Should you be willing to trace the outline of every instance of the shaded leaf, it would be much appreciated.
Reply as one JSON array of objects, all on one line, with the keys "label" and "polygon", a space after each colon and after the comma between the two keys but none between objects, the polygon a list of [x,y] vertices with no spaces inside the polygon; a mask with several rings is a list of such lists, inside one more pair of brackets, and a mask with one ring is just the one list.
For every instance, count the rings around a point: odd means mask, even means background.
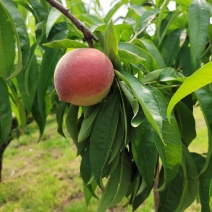
[{"label": "shaded leaf", "polygon": [[122,200],[122,199],[125,195],[127,193],[128,187],[130,183],[130,179],[131,175],[130,170],[130,164],[129,159],[126,154],[127,153],[123,152],[120,160],[114,171],[111,175],[108,181],[105,189],[101,199],[100,200],[99,205],[97,209],[97,211],[101,212],[106,210],[107,208],[112,207]]},{"label": "shaded leaf", "polygon": [[202,173],[208,168],[210,160],[211,160],[212,154],[212,113],[211,109],[212,105],[212,93],[211,89],[207,87],[202,87],[204,88],[198,89],[199,90],[195,91],[195,94],[199,103],[207,126],[208,132],[208,149],[206,161],[205,165],[202,168],[201,174]]},{"label": "shaded leaf", "polygon": [[[160,198],[159,211],[184,211],[195,199],[198,192],[199,183],[197,177],[198,173],[195,164],[191,155],[185,147],[183,149],[184,154],[183,155],[183,163],[181,169],[179,169],[178,173],[171,183],[164,190],[160,192]],[[162,173],[161,176],[162,178]]]},{"label": "shaded leaf", "polygon": [[[44,119],[45,119],[48,114],[46,109],[46,105],[45,101],[47,90],[52,80],[54,74],[54,70],[57,63],[60,58],[63,54],[63,51],[59,49],[46,49],[45,53],[44,53],[41,65],[40,70],[38,81],[37,98],[38,108]],[[50,64],[49,61],[52,61]]]},{"label": "shaded leaf", "polygon": [[[109,156],[116,133],[118,121],[119,113],[119,103],[120,105],[118,93],[116,92],[108,98],[106,102],[103,105],[99,113],[97,118],[91,135],[90,142],[90,150],[89,148],[91,166],[93,171],[94,177],[100,187],[103,187],[101,179],[102,178],[104,166],[105,166]],[[95,159],[98,158],[98,160]]]},{"label": "shaded leaf", "polygon": [[171,66],[176,58],[186,38],[186,31],[184,30],[178,29],[168,35],[169,36],[165,39],[163,44],[161,48],[161,53],[167,66]]},{"label": "shaded leaf", "polygon": [[61,135],[65,137],[65,135],[63,131],[63,123],[65,111],[67,104],[68,103],[62,102],[61,101],[57,109],[56,114],[56,118],[58,127],[57,128],[57,132]]},{"label": "shaded leaf", "polygon": [[[25,21],[12,0],[2,0],[2,1],[9,12],[10,13],[17,31],[17,35],[18,55],[18,63],[16,69],[20,69],[16,71],[15,72],[12,77],[17,75],[21,70],[21,68],[22,68],[25,69],[29,60],[30,48],[30,43],[28,35],[27,28],[25,24]],[[22,63],[22,67],[21,66],[21,62]]]},{"label": "shaded leaf", "polygon": [[136,128],[136,136],[131,142],[133,158],[143,179],[150,188],[153,185],[154,181],[155,174],[155,170],[157,162],[158,155],[157,150],[155,144],[159,138],[156,134],[155,136],[153,135],[157,133],[155,131],[147,120],[146,118],[141,124],[140,126]]},{"label": "shaded leaf", "polygon": [[189,8],[188,13],[188,31],[190,42],[191,57],[192,59],[194,72],[197,68],[201,67],[200,66],[200,59],[202,55],[206,43],[207,37],[210,21],[210,8],[208,4],[205,0],[193,0]]},{"label": "shaded leaf", "polygon": [[81,142],[86,139],[90,136],[95,122],[96,117],[101,107],[101,104],[98,104],[88,116],[86,117],[85,118],[82,122],[82,123],[78,136],[78,142]]},{"label": "shaded leaf", "polygon": [[12,112],[10,103],[9,98],[9,94],[7,86],[4,80],[0,77],[0,88],[1,92],[0,99],[0,143],[6,143],[8,140],[11,129],[12,123]]},{"label": "shaded leaf", "polygon": [[[199,177],[199,194],[201,206],[202,211],[210,211],[210,203],[209,194],[210,186],[210,182],[212,178],[212,168],[211,170],[212,162],[212,158],[211,156],[207,168],[204,173],[202,173]],[[192,155],[195,161],[197,169],[198,169],[199,174],[202,172],[202,168],[206,162],[206,161],[205,157],[196,153],[193,153]]]},{"label": "shaded leaf", "polygon": [[[23,71],[17,76],[18,88],[20,92],[21,96],[25,109],[29,112],[31,111],[32,107],[36,94],[38,78],[39,74],[38,70],[39,68],[36,57],[37,56],[33,55],[31,61],[28,73],[28,81],[26,78],[25,73],[27,72]],[[28,88],[27,90],[26,87]],[[27,86],[25,85],[27,84]],[[23,83],[24,82],[26,83]]]},{"label": "shaded leaf", "polygon": [[71,105],[70,104],[69,108],[66,118],[66,127],[68,131],[68,132],[75,144],[77,147],[77,139],[78,135],[77,126],[78,116],[79,106]]},{"label": "shaded leaf", "polygon": [[[175,111],[179,129],[180,131],[182,140],[186,146],[190,146],[189,145],[196,136],[195,121],[192,111],[190,111],[188,107],[182,102],[179,102],[176,106],[176,111]],[[188,131],[188,127],[189,125],[189,129]]]},{"label": "shaded leaf", "polygon": [[5,79],[6,79],[12,74],[14,67],[13,69],[15,57],[15,44],[16,42],[14,34],[17,35],[17,34],[14,29],[14,24],[11,17],[9,13],[4,6],[2,2],[0,2],[0,15],[1,13],[0,20],[0,76]]}]

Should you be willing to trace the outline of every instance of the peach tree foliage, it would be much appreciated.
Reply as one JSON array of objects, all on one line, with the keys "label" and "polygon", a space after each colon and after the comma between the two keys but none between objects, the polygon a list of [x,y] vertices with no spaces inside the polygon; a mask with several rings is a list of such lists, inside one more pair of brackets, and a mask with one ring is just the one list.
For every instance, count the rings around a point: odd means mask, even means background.
[{"label": "peach tree foliage", "polygon": [[[78,48],[87,48],[88,44],[84,42],[82,33],[72,25],[69,19],[53,8],[44,0],[0,0],[0,140],[1,164],[4,150],[12,139],[27,132],[28,119],[32,118],[38,125],[41,138],[44,131],[47,117],[51,113],[55,113],[58,126],[58,133],[73,140],[77,148],[77,155],[83,159],[79,168],[84,185],[85,200],[88,204],[91,197],[99,198],[99,204],[96,211],[103,211],[118,204],[124,197],[127,204],[131,204],[135,211],[148,197],[153,189],[157,189],[156,194],[159,194],[158,211],[182,211],[199,198],[203,211],[210,211],[211,206],[212,150],[212,91],[211,87],[212,77],[212,68],[211,57],[212,47],[211,4],[204,0],[176,0],[176,8],[169,10],[169,0],[146,1],[142,0],[131,0],[113,1],[112,9],[103,17],[99,11],[101,7],[98,0],[94,1],[92,5],[87,5],[80,0],[74,1],[66,1],[66,7],[82,22],[89,28],[99,41],[94,43],[94,47],[105,53],[110,58],[115,70],[115,78],[109,94],[102,102],[93,106],[85,107],[74,106],[60,101],[54,89],[53,78],[54,70],[58,61],[67,50]],[[188,148],[196,136],[195,120],[193,114],[193,110],[196,106],[200,107],[204,116],[208,132],[208,151],[201,155],[194,152],[190,152]],[[126,16],[114,20],[113,16],[123,4],[129,9]],[[98,186],[102,191],[102,196],[96,191]],[[68,134],[64,133],[66,127]]]}]

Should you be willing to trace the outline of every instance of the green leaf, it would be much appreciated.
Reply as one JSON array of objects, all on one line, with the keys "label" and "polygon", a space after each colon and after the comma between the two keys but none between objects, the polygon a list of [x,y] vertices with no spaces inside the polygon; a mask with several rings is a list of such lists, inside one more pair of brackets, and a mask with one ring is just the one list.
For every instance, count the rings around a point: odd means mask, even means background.
[{"label": "green leaf", "polygon": [[[158,41],[162,40],[160,35],[161,29],[162,24],[161,24],[163,20],[164,16],[164,15],[166,11],[167,6],[170,0],[166,0],[164,1],[160,1],[163,3],[160,8],[160,12],[158,18],[156,26],[156,33],[157,39]],[[159,5],[157,5],[157,3],[156,2],[156,7],[158,6],[158,7],[159,9]]]},{"label": "green leaf", "polygon": [[65,137],[65,135],[63,131],[63,123],[65,111],[67,104],[68,103],[62,102],[61,101],[57,109],[56,114],[57,126],[58,124],[57,132],[61,135]]},{"label": "green leaf", "polygon": [[74,105],[70,105],[66,118],[66,127],[68,132],[75,144],[77,147],[77,143],[78,139],[77,141],[78,135],[77,127],[78,115],[79,107]]},{"label": "green leaf", "polygon": [[[129,43],[119,43],[119,51],[122,50],[126,51],[130,54],[135,56],[133,57],[139,57],[141,59],[141,63],[145,68],[146,70],[150,72],[159,68],[156,61],[155,60],[148,52],[133,44]],[[128,58],[123,58],[126,59]],[[120,57],[121,59],[121,56]]]},{"label": "green leaf", "polygon": [[[157,133],[160,138],[160,142],[156,142],[156,146],[157,148],[163,164],[165,168],[165,184],[171,181],[176,174],[182,159],[182,145],[179,130],[174,116],[172,116],[173,122],[170,124],[167,119],[166,114],[167,102],[164,96],[157,90],[153,88],[149,88],[142,83],[136,78],[132,75],[126,72],[121,72],[115,71],[116,75],[119,77],[127,84],[134,96],[141,106],[146,117]],[[168,132],[172,132],[171,134]]]},{"label": "green leaf", "polygon": [[161,73],[162,73],[164,69],[159,69],[154,71],[153,71],[145,75],[141,80],[142,83],[150,83],[148,82],[158,81]]},{"label": "green leaf", "polygon": [[212,180],[211,178],[210,185],[209,193],[210,203],[210,209],[212,212]]},{"label": "green leaf", "polygon": [[124,3],[125,5],[127,1],[125,0],[124,1],[122,0],[123,1],[118,1],[106,15],[104,19],[104,21],[106,24],[109,23],[109,20],[110,22],[113,16],[117,11]]},{"label": "green leaf", "polygon": [[112,174],[111,175],[108,181],[99,203],[98,207],[96,211],[99,212],[106,211],[107,208],[109,204],[112,200],[113,198],[116,194],[117,190],[117,186],[119,183],[120,173],[121,167],[121,163],[120,160],[116,168]]},{"label": "green leaf", "polygon": [[138,57],[140,56],[136,54],[128,51],[126,50],[125,50],[122,49],[118,51],[119,56],[121,59],[121,60],[125,62],[125,61],[133,64],[141,64],[144,60],[145,62],[145,59],[140,57]]},{"label": "green leaf", "polygon": [[44,21],[46,22],[48,15],[46,9],[45,11],[45,7],[42,6],[44,5],[41,5],[40,1],[36,0],[32,0],[29,2],[31,6],[34,11],[33,15],[34,14],[35,15],[36,23],[38,23]]},{"label": "green leaf", "polygon": [[126,84],[122,81],[119,81],[120,86],[124,94],[128,100],[132,107],[133,112],[134,114],[131,120],[131,125],[134,127],[138,127],[141,123],[142,122],[144,117],[139,112],[139,105],[137,101],[134,97],[132,93],[130,91]]},{"label": "green leaf", "polygon": [[143,32],[143,30],[151,23],[148,21],[152,21],[160,11],[159,9],[150,9],[152,10],[148,10],[144,11],[140,17],[140,19],[139,19],[137,28],[138,34],[137,36]]},{"label": "green leaf", "polygon": [[184,210],[192,204],[197,197],[198,193],[199,186],[198,171],[194,160],[191,154],[185,146],[183,144],[183,154],[184,158],[183,163],[184,181],[184,190],[182,195],[180,204],[178,207],[178,209],[179,211]]},{"label": "green leaf", "polygon": [[21,95],[22,100],[25,108],[28,112],[31,112],[33,103],[36,95],[36,92],[38,84],[37,85],[39,73],[38,70],[39,68],[37,60],[35,55],[33,55],[31,59],[31,62],[28,67],[29,69],[27,74],[28,76],[26,80],[26,73],[27,72],[23,71],[17,76],[18,88]]},{"label": "green leaf", "polygon": [[106,29],[104,40],[104,52],[110,59],[112,61],[115,59],[118,54],[118,45],[115,29],[113,24],[112,21],[108,24],[108,25]]},{"label": "green leaf", "polygon": [[192,68],[191,70],[192,64],[191,60],[190,47],[188,42],[187,39],[184,43],[184,44],[181,49],[178,56],[179,57],[180,63],[182,67],[182,72],[184,76],[190,76],[193,72]]},{"label": "green leaf", "polygon": [[168,118],[170,119],[171,112],[175,105],[182,99],[186,96],[190,94],[200,88],[212,82],[212,71],[211,73],[212,66],[212,62],[210,62],[203,66],[194,73],[189,77],[184,82],[173,96],[170,101],[168,106],[167,113]]},{"label": "green leaf", "polygon": [[9,90],[11,98],[11,102],[13,106],[12,110],[15,106],[16,108],[16,112],[15,114],[18,122],[19,128],[20,126],[23,130],[26,126],[26,115],[24,106],[22,102],[19,97],[18,93],[17,93],[15,85],[11,83],[9,85]]},{"label": "green leaf", "polygon": [[[141,124],[140,126],[136,128],[136,136],[131,142],[133,158],[137,166],[141,176],[148,186],[152,186],[154,181],[155,174],[155,170],[157,162],[158,155],[157,150],[155,144],[159,138],[159,137],[155,135],[153,135],[157,133],[155,131],[147,120],[146,118]],[[156,141],[154,140],[157,139]]]},{"label": "green leaf", "polygon": [[150,53],[156,61],[160,68],[165,68],[166,66],[166,65],[162,56],[158,49],[152,41],[148,39],[142,39],[141,41],[144,45],[148,51],[149,55]]},{"label": "green leaf", "polygon": [[201,174],[202,173],[208,168],[208,167],[210,160],[210,159],[212,156],[212,113],[211,109],[212,105],[212,90],[207,87],[206,87],[199,89],[196,92],[195,90],[195,94],[199,103],[207,126],[208,132],[208,150],[207,155],[206,162],[202,168]]},{"label": "green leaf", "polygon": [[121,201],[122,199],[126,194],[128,190],[129,186],[131,182],[131,167],[130,158],[128,156],[126,151],[125,151],[122,153],[121,160],[120,175],[119,180],[119,184],[117,186],[117,190],[115,195],[112,200],[108,206],[109,207],[113,207]]},{"label": "green leaf", "polygon": [[84,183],[84,191],[85,195],[86,203],[88,203],[91,197],[91,195],[96,198],[97,198],[96,193],[95,195],[95,190],[97,185],[95,181],[93,180],[92,176],[92,171],[90,162],[89,149],[87,148],[83,153],[82,151],[81,157],[82,155],[82,159],[80,167],[80,173]]},{"label": "green leaf", "polygon": [[7,79],[11,74],[13,70],[14,63],[15,57],[15,44],[16,42],[14,34],[16,35],[16,33],[14,29],[14,24],[11,17],[9,13],[4,6],[2,2],[0,2],[0,15],[1,13],[0,20],[0,76],[5,79]]},{"label": "green leaf", "polygon": [[166,39],[165,39],[163,44],[161,48],[161,53],[167,66],[172,66],[174,61],[176,58],[186,38],[186,31],[181,29],[178,29],[168,35]]},{"label": "green leaf", "polygon": [[[175,110],[176,115],[175,115],[177,120],[179,129],[181,134],[181,137],[183,142],[186,146],[190,146],[189,145],[196,136],[195,121],[192,111],[190,111],[188,107],[182,102],[179,102],[176,106],[176,112]],[[188,127],[189,125],[189,129],[188,131]]]},{"label": "green leaf", "polygon": [[[201,206],[202,211],[210,211],[210,201],[209,196],[210,184],[212,177],[212,168],[211,170],[212,164],[212,158],[211,156],[207,167],[207,168],[204,173],[202,173],[199,177],[199,194]],[[195,161],[197,169],[200,174],[202,172],[202,168],[206,162],[206,161],[205,157],[196,153],[193,153],[193,157]]]},{"label": "green leaf", "polygon": [[47,38],[52,28],[55,23],[59,18],[61,16],[61,12],[57,9],[55,8],[51,8],[50,12],[49,13],[46,25],[46,38]]},{"label": "green leaf", "polygon": [[189,7],[192,1],[193,0],[176,0],[177,3],[184,6]]},{"label": "green leaf", "polygon": [[91,135],[90,142],[90,150],[89,148],[90,155],[90,159],[91,165],[95,180],[96,180],[98,185],[103,188],[102,182],[101,180],[104,167],[106,165],[106,161],[107,161],[113,144],[116,133],[118,121],[119,113],[119,109],[120,105],[118,93],[116,92],[112,95],[111,95],[103,105],[98,115]]},{"label": "green leaf", "polygon": [[11,131],[12,121],[12,112],[10,103],[9,98],[9,94],[7,86],[4,80],[0,77],[0,88],[1,92],[0,99],[0,143],[5,143],[8,141],[9,135]]},{"label": "green leaf", "polygon": [[210,8],[208,4],[205,0],[193,0],[189,8],[188,13],[188,31],[190,42],[191,57],[192,59],[194,72],[197,68],[201,67],[200,66],[200,59],[204,50],[206,44],[208,33],[210,22]]},{"label": "green leaf", "polygon": [[118,202],[120,202],[127,192],[129,184],[131,179],[130,166],[129,158],[127,157],[126,152],[123,152],[120,160],[114,171],[111,175],[108,181],[105,189],[101,199],[100,200],[97,210],[99,212],[105,211],[107,208],[115,206]]},{"label": "green leaf", "polygon": [[[38,106],[39,110],[43,117],[45,119],[48,114],[46,112],[46,108],[45,99],[48,87],[52,81],[53,76],[55,67],[58,61],[63,54],[63,51],[59,49],[46,49],[42,59],[38,81],[37,98]],[[51,62],[51,63],[49,62],[50,60]]]},{"label": "green leaf", "polygon": [[[3,3],[9,12],[12,18],[17,32],[16,35],[17,39],[18,55],[18,64],[16,65],[16,69],[12,76],[12,77],[18,75],[18,74],[21,70],[21,68],[25,69],[29,60],[30,50],[30,43],[26,26],[25,21],[22,16],[19,12],[16,6],[12,0],[2,0]],[[22,67],[21,65],[22,62]]]},{"label": "green leaf", "polygon": [[32,107],[32,112],[31,110],[33,117],[38,125],[40,133],[38,141],[39,140],[40,140],[43,134],[45,128],[46,122],[46,118],[41,113],[39,109],[38,103],[38,99],[37,95],[39,94],[36,93],[34,101]]},{"label": "green leaf", "polygon": [[151,190],[152,190],[152,186],[148,186],[144,183],[143,182],[140,186],[140,187],[132,203],[133,207],[133,211],[134,211],[143,203],[145,199],[147,199],[150,194]]},{"label": "green leaf", "polygon": [[124,142],[125,134],[125,127],[124,118],[122,114],[119,114],[119,117],[117,129],[113,145],[112,147],[110,159],[108,163],[109,164],[113,162],[113,160],[116,160],[117,155],[119,155],[121,151],[121,148]]},{"label": "green leaf", "polygon": [[86,48],[88,47],[84,44],[80,42],[75,40],[64,39],[62,40],[55,40],[48,43],[45,43],[42,45],[50,48],[66,48],[64,49],[71,48]]},{"label": "green leaf", "polygon": [[104,22],[95,16],[93,15],[91,15],[87,13],[85,14],[81,14],[79,17],[79,18],[83,23],[87,23],[91,26],[89,27],[95,27],[93,26],[97,27],[102,25],[103,23],[104,25]]},{"label": "green leaf", "polygon": [[183,157],[184,155],[182,167],[176,176],[170,184],[166,189],[160,192],[160,198],[159,211],[184,211],[195,199],[198,193],[199,181],[197,177],[198,173],[196,167],[196,166],[191,155],[185,147],[183,149]]},{"label": "green leaf", "polygon": [[132,25],[124,23],[122,24],[118,24],[114,26],[115,28],[116,33],[118,41],[122,40],[121,41],[123,42],[124,41],[129,41],[134,33],[134,29],[133,29]]},{"label": "green leaf", "polygon": [[93,110],[90,115],[87,116],[82,122],[82,123],[78,136],[78,142],[81,142],[88,138],[91,134],[95,121],[97,115],[101,107],[101,104],[98,104]]}]

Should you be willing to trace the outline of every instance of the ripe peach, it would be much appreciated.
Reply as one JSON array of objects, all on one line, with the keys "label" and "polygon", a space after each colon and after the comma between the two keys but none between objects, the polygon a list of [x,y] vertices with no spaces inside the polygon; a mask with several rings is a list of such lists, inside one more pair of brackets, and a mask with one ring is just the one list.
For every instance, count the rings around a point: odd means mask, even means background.
[{"label": "ripe peach", "polygon": [[88,106],[96,104],[102,100],[108,93],[112,84],[114,76],[114,71],[112,63],[106,55],[100,51],[96,49],[90,48],[83,48],[79,49],[72,50],[65,54],[59,61],[56,67],[54,75],[54,82],[56,90],[61,101],[68,102],[75,105],[84,106]]}]

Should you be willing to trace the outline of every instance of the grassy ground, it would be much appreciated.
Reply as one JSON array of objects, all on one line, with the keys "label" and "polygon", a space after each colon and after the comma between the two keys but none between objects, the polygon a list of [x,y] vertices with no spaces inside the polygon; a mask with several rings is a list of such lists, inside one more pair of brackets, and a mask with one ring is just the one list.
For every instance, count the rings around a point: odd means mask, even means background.
[{"label": "grassy ground", "polygon": [[[91,212],[95,211],[97,202],[93,199],[88,207],[85,204],[83,194],[83,187],[81,179],[79,175],[80,158],[76,156],[76,150],[73,144],[68,140],[63,138],[56,133],[56,125],[54,119],[50,117],[45,133],[41,142],[37,143],[36,141],[38,137],[36,126],[35,124],[30,124],[31,135],[21,137],[21,139],[12,141],[5,153],[4,159],[3,182],[0,186],[0,212],[7,212],[76,212]],[[196,114],[198,130],[198,135],[191,147],[192,151],[202,152],[206,151],[207,147],[207,135],[205,124],[202,120],[202,116],[200,111],[197,111]],[[153,211],[153,195],[136,211],[139,212],[149,212]],[[199,205],[195,203],[190,208],[186,210],[187,212],[200,211]],[[131,207],[123,209],[119,207],[111,211],[131,211]]]}]

